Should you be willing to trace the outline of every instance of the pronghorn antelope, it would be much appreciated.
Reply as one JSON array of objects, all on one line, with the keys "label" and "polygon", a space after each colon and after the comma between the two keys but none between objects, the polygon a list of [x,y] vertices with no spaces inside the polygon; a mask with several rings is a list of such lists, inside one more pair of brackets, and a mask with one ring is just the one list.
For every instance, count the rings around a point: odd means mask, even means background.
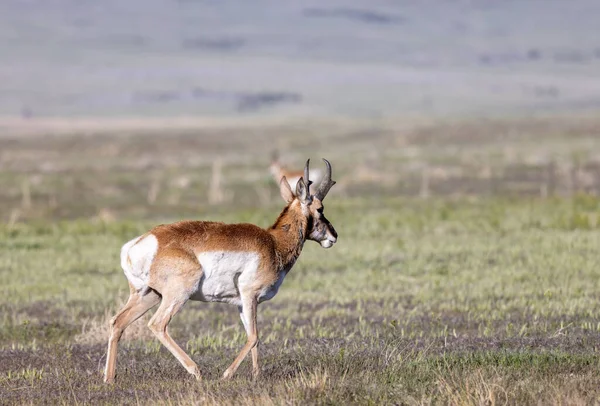
[{"label": "pronghorn antelope", "polygon": [[145,234],[126,243],[121,249],[121,264],[130,287],[130,296],[127,303],[110,322],[110,333],[104,379],[106,383],[114,382],[118,343],[125,328],[160,302],[159,307],[147,325],[160,341],[179,361],[189,373],[200,379],[201,375],[197,365],[176,343],[169,335],[167,327],[171,319],[188,300],[231,303],[237,306],[247,335],[247,342],[236,358],[223,375],[224,380],[233,376],[240,364],[251,350],[254,377],[259,374],[258,355],[257,305],[275,296],[285,277],[298,259],[306,239],[316,241],[324,248],[330,248],[337,240],[337,232],[323,214],[323,201],[335,181],[331,180],[331,164],[324,159],[327,169],[323,181],[314,195],[310,195],[309,164],[307,160],[303,175],[297,182],[295,195],[285,177],[280,180],[280,194],[287,204],[273,225],[266,229],[250,224],[226,224],[218,222],[186,221],[157,226]]},{"label": "pronghorn antelope", "polygon": [[[269,169],[276,183],[279,184],[280,180],[285,176],[289,183],[292,191],[296,190],[296,186],[299,180],[303,175],[303,171],[299,170],[289,170],[282,165],[279,160],[279,154],[275,149],[272,153],[271,165]],[[323,176],[321,169],[311,169],[309,174],[311,179],[311,183],[316,184],[310,188],[312,193],[314,187],[320,183]]]}]

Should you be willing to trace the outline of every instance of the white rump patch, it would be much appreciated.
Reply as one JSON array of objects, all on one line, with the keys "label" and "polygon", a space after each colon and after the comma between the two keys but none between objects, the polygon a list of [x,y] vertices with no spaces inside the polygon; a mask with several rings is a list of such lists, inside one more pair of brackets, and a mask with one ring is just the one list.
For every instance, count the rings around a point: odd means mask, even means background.
[{"label": "white rump patch", "polygon": [[143,237],[138,237],[126,243],[121,250],[121,265],[127,278],[132,285],[138,290],[142,289],[148,286],[149,274],[152,263],[156,255],[158,248],[158,242],[156,238],[153,234],[149,234]]},{"label": "white rump patch", "polygon": [[208,301],[213,302],[225,302],[237,305],[241,305],[240,294],[240,289],[251,284],[256,278],[260,261],[260,258],[257,252],[233,251],[212,251],[200,253],[198,258],[203,270],[203,276],[200,281],[197,291],[191,297],[192,300]]}]

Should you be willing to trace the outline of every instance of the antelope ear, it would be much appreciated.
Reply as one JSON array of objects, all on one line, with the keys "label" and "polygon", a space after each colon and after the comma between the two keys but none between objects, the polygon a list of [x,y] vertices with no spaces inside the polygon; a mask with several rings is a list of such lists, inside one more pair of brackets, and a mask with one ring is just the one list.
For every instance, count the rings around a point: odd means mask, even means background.
[{"label": "antelope ear", "polygon": [[305,204],[306,204],[310,203],[311,199],[311,197],[309,193],[308,188],[302,176],[297,183],[296,186],[296,195],[301,202]]},{"label": "antelope ear", "polygon": [[288,203],[292,202],[294,198],[294,196],[288,181],[287,180],[285,176],[284,175],[281,179],[280,184],[280,193],[282,198]]}]

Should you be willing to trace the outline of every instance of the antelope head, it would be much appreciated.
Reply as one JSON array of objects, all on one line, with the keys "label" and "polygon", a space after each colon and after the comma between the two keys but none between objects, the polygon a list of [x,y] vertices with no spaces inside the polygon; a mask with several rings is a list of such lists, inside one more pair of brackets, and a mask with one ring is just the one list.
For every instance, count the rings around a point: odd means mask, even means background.
[{"label": "antelope head", "polygon": [[306,220],[306,228],[307,232],[306,239],[317,242],[324,248],[330,248],[336,243],[338,234],[335,229],[324,214],[324,210],[323,201],[331,188],[336,182],[331,179],[332,170],[330,162],[323,158],[326,166],[326,171],[318,189],[314,194],[310,194],[310,186],[312,182],[309,178],[309,160],[307,160],[304,170],[303,176],[297,181],[295,193],[294,194],[285,176],[281,180],[280,185],[281,195],[288,204],[288,208],[292,206],[294,201],[297,200],[300,207],[300,211]]}]

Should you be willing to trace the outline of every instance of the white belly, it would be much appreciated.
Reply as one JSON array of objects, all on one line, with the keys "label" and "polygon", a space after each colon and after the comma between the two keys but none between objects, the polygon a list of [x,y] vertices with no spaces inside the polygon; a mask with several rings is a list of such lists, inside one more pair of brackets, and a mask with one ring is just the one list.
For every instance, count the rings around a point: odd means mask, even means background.
[{"label": "white belly", "polygon": [[203,272],[203,276],[199,283],[197,290],[192,295],[190,299],[209,302],[224,302],[237,305],[241,305],[240,294],[240,290],[249,285],[255,280],[260,261],[259,255],[254,252],[240,252],[214,251],[212,252],[205,252],[198,255],[198,259],[202,267]]}]

